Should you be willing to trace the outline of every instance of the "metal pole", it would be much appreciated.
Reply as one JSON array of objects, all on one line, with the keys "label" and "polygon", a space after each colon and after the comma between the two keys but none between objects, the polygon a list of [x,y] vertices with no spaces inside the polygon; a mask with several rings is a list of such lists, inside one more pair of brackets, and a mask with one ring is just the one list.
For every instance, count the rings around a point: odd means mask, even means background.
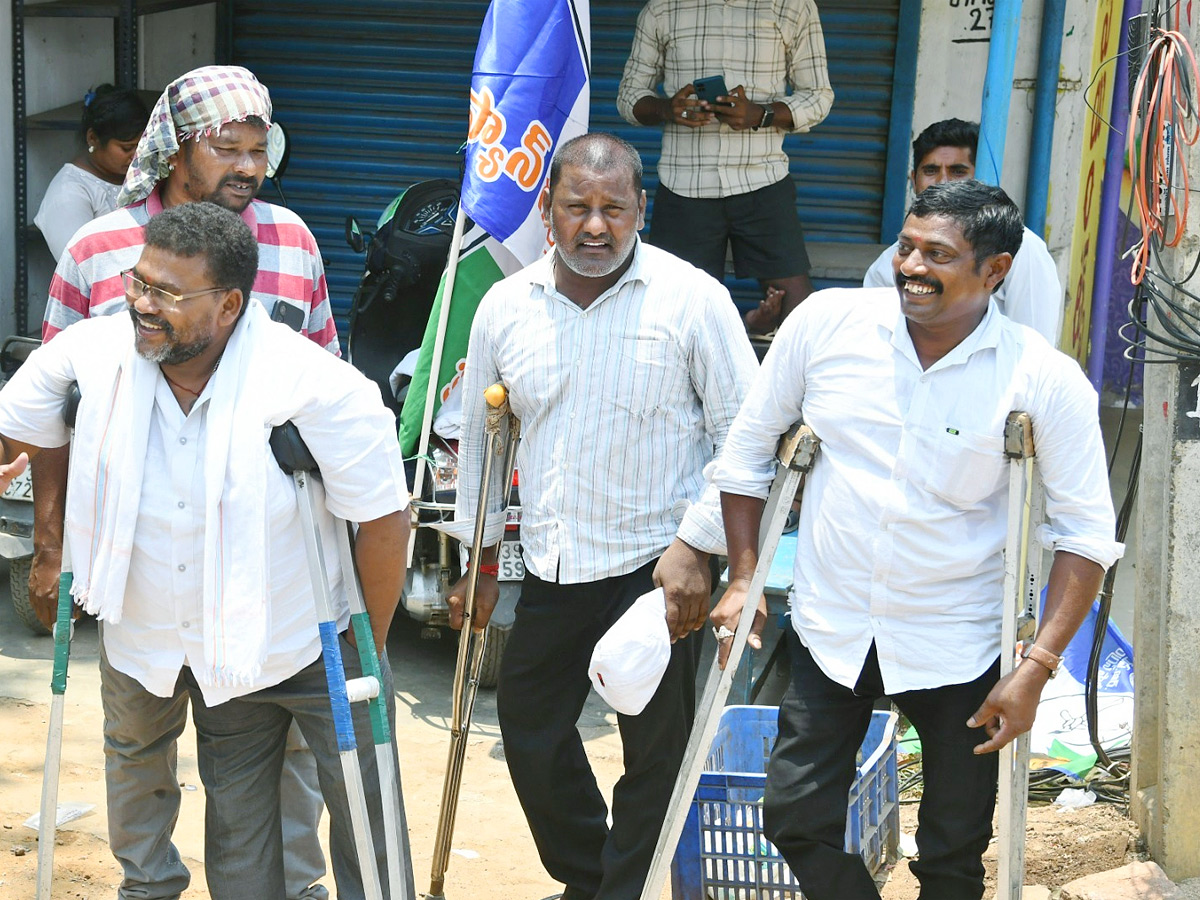
[{"label": "metal pole", "polygon": [[996,0],[993,15],[992,31],[982,101],[979,142],[976,163],[976,177],[981,181],[998,186],[1001,178],[1013,77],[1019,34],[1022,0]]},{"label": "metal pole", "polygon": [[1042,15],[1037,75],[1034,96],[1033,129],[1026,183],[1025,210],[1026,225],[1032,231],[1044,239],[1048,199],[1051,154],[1053,143],[1057,93],[1065,16],[1066,0],[1045,0]]}]

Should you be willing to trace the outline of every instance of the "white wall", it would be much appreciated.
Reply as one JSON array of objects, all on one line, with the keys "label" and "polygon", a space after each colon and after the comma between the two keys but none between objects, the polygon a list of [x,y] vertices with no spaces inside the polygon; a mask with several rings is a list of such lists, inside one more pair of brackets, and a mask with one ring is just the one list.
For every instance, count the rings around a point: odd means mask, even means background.
[{"label": "white wall", "polygon": [[[113,80],[114,51],[111,19],[26,18],[26,110],[31,114],[79,101],[92,85]],[[139,88],[157,90],[187,69],[213,62],[215,42],[215,5],[209,4],[140,18]],[[0,92],[0,183],[4,200],[0,207],[0,337],[12,333],[15,327],[13,290],[14,236],[22,223],[13,222],[13,143],[11,91]],[[51,177],[77,150],[79,138],[72,133],[31,131],[28,144],[29,214],[31,218]],[[30,242],[30,328],[37,331],[54,262],[41,241]],[[0,4],[0,77],[7,81],[12,70],[11,5]]]},{"label": "white wall", "polygon": [[[917,71],[917,83],[913,122],[913,137],[932,122],[951,117],[979,121],[989,43],[963,41],[990,35],[990,31],[972,30],[990,24],[992,0],[923,0]],[[1093,13],[1087,0],[1068,0],[1062,54],[1051,169],[1049,210],[1047,219],[1048,243],[1065,282],[1065,258],[1073,222],[1082,139],[1084,68],[1090,64]],[[1001,185],[1023,209],[1034,99],[1042,0],[1024,0]]]}]

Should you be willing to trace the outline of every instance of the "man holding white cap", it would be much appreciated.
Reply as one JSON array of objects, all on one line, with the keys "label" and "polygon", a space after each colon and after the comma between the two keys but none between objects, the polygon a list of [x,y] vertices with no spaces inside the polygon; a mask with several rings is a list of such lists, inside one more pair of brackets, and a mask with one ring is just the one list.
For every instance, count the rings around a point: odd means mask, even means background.
[{"label": "man holding white cap", "polygon": [[[555,250],[489,290],[474,319],[464,377],[463,419],[455,534],[471,534],[483,456],[484,388],[503,380],[513,410],[523,423],[520,455],[523,545],[527,572],[500,671],[497,701],[506,759],[542,861],[550,875],[565,884],[564,900],[627,900],[641,890],[684,749],[694,713],[696,660],[711,592],[710,553],[724,546],[716,505],[692,505],[704,488],[703,469],[720,447],[756,368],[755,357],[725,288],[700,270],[638,239],[646,202],[637,150],[611,134],[587,134],[561,145],[554,157],[542,205]],[[595,643],[634,602],[657,585],[664,589],[666,625],[674,642],[663,679],[640,715],[619,715],[625,770],[613,791],[612,826],[575,725],[589,692],[588,667]],[[498,596],[495,546],[503,532],[504,516],[488,518],[475,628],[484,627]],[[452,589],[452,620],[461,623],[462,583]],[[495,509],[503,488],[496,482]]]}]

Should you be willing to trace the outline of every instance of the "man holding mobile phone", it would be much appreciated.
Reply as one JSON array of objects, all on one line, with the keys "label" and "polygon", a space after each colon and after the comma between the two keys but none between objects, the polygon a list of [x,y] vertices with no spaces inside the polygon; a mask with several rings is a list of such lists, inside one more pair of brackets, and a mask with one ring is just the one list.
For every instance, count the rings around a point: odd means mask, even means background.
[{"label": "man holding mobile phone", "polygon": [[[650,0],[640,14],[617,96],[618,111],[631,124],[663,125],[662,152],[650,241],[723,280],[727,247],[732,246],[736,276],[757,278],[764,290],[764,300],[744,318],[748,329],[768,333],[812,291],[802,227],[795,209],[795,189],[782,143],[786,133],[806,132],[825,118],[832,104],[822,27],[813,0],[749,0],[735,5],[718,0]],[[655,93],[661,81],[667,96]]]}]

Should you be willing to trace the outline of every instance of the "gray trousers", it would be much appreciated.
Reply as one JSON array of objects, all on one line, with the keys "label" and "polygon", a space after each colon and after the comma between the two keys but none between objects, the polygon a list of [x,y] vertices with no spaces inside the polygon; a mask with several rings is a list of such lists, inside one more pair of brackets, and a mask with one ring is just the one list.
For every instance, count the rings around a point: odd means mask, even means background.
[{"label": "gray trousers", "polygon": [[[330,819],[330,857],[339,900],[365,900],[329,698],[323,657],[282,683],[208,708],[189,668],[181,676],[191,695],[193,721],[196,728],[200,774],[206,789],[205,870],[212,900],[270,900],[284,895],[283,848],[280,814],[280,780],[286,733],[294,720],[312,750]],[[382,795],[367,705],[354,704],[353,719],[379,878],[386,896],[387,880]],[[402,803],[393,811],[399,825],[408,890],[413,897],[406,822]],[[347,678],[361,676],[357,653],[343,638],[340,642]],[[394,686],[385,655],[382,670],[390,723],[395,723]],[[394,738],[389,751],[395,760]]]},{"label": "gray trousers", "polygon": [[[137,680],[113,669],[104,651],[101,625],[100,658],[101,694],[104,716],[104,744],[110,848],[124,870],[118,900],[177,900],[190,883],[190,875],[171,840],[180,807],[180,788],[176,774],[177,740],[186,723],[188,693],[181,677],[171,698],[162,698],[147,692]],[[317,882],[325,873],[325,861],[316,830],[323,809],[314,760],[297,727],[289,731],[280,788],[284,803],[281,809],[286,846],[287,900],[328,900],[328,891]]]}]

